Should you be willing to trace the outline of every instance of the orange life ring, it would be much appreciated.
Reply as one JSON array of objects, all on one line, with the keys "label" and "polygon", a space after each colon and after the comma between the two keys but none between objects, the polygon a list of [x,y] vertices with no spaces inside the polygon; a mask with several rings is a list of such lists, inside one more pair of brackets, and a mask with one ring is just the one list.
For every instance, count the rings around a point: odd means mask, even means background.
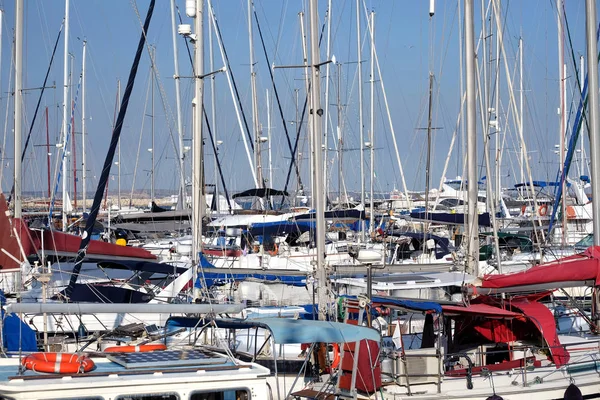
[{"label": "orange life ring", "polygon": [[114,346],[105,348],[104,351],[106,353],[124,353],[147,352],[167,350],[167,346],[163,344],[145,344],[147,345],[127,346]]},{"label": "orange life ring", "polygon": [[341,360],[340,353],[339,345],[337,343],[333,343],[332,345],[333,351],[333,357],[331,365],[331,369],[336,369],[339,365]]},{"label": "orange life ring", "polygon": [[546,204],[544,204],[539,207],[538,214],[541,216],[545,216],[547,215],[548,207]]},{"label": "orange life ring", "polygon": [[273,245],[273,249],[267,252],[272,256],[276,256],[278,253],[278,246],[275,242]]},{"label": "orange life ring", "polygon": [[95,365],[92,359],[84,355],[80,355],[71,353],[55,353],[49,352],[47,353],[34,353],[27,356],[22,360],[22,364],[25,368],[36,372],[40,372],[64,374],[74,374],[82,372],[88,372],[92,370]]}]

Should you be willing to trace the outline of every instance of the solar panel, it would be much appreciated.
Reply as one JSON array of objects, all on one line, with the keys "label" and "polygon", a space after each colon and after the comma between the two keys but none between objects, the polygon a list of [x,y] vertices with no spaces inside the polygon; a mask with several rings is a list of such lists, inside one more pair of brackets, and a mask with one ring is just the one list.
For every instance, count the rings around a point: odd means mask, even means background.
[{"label": "solar panel", "polygon": [[107,359],[120,365],[128,369],[143,368],[165,368],[187,366],[199,366],[219,364],[223,364],[227,362],[227,358],[217,356],[209,355],[197,350],[167,350],[165,351],[144,352],[130,353],[113,353],[107,355]]}]

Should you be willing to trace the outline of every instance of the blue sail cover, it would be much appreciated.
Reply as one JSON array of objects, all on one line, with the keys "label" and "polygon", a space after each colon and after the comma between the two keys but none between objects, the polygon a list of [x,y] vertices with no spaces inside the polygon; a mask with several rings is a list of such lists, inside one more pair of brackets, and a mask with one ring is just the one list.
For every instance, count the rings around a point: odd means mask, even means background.
[{"label": "blue sail cover", "polygon": [[[326,211],[324,214],[325,219],[330,220],[339,221],[362,220],[366,219],[366,214],[364,210],[350,209],[344,210],[334,210]],[[311,211],[308,213],[295,216],[295,220],[315,220],[315,212]]]},{"label": "blue sail cover", "polygon": [[[251,279],[272,283],[282,283],[294,286],[306,287],[306,275],[284,275],[270,274],[259,270],[255,273],[235,273],[227,272],[230,270],[224,270],[224,272],[200,272],[195,283],[195,288],[210,288],[214,286],[222,286],[235,281],[241,281]],[[200,268],[217,268],[207,260],[203,253],[199,253]]]},{"label": "blue sail cover", "polygon": [[[459,213],[449,213],[435,212],[431,212],[427,214],[427,221],[436,222],[442,224],[463,225],[465,222],[465,214]],[[479,226],[491,227],[490,213],[483,213],[478,215],[478,222]],[[426,220],[425,215],[427,213],[423,212],[411,212],[410,215],[411,218],[421,220]]]},{"label": "blue sail cover", "polygon": [[314,221],[274,221],[276,222],[254,223],[248,231],[252,236],[283,236],[295,232],[302,233],[307,231],[314,230],[316,225]]},{"label": "blue sail cover", "polygon": [[199,288],[210,288],[214,286],[222,286],[237,281],[242,281],[250,279],[271,283],[281,283],[293,286],[303,287],[306,286],[306,275],[299,275],[295,276],[270,274],[262,272],[252,273],[228,273],[230,272],[216,273],[211,272],[209,273],[200,273],[194,287]]},{"label": "blue sail cover", "polygon": [[442,313],[442,307],[439,303],[430,301],[421,301],[417,300],[403,299],[388,297],[376,296],[372,296],[371,301],[378,304],[385,305],[389,305],[401,307],[413,311],[420,311],[425,312],[432,311],[436,313]]},{"label": "blue sail cover", "polygon": [[[427,312],[431,311],[437,313],[442,313],[442,307],[440,303],[429,301],[425,301],[414,299],[405,299],[383,296],[371,296],[371,302],[375,305],[384,305],[395,306],[404,308],[408,310],[415,311]],[[357,299],[357,296],[349,296],[345,295],[340,297],[352,299]]]}]

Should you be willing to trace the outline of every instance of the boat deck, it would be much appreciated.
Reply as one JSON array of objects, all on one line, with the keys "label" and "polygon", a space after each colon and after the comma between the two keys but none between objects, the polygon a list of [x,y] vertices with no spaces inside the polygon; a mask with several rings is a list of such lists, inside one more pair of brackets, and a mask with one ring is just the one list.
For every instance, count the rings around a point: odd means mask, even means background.
[{"label": "boat deck", "polygon": [[[140,353],[112,353],[102,357],[91,357],[96,365],[91,372],[71,374],[42,373],[29,370],[19,369],[20,361],[18,357],[0,358],[0,397],[28,393],[36,398],[40,398],[38,393],[50,393],[54,390],[62,392],[88,390],[93,390],[99,393],[128,393],[134,389],[138,391],[140,386],[159,391],[163,388],[175,385],[183,388],[190,385],[200,389],[202,381],[210,387],[229,386],[232,380],[249,382],[264,379],[270,374],[269,369],[256,364],[234,361],[221,355],[193,350],[168,350],[163,351]],[[71,398],[67,394],[65,398]]]}]

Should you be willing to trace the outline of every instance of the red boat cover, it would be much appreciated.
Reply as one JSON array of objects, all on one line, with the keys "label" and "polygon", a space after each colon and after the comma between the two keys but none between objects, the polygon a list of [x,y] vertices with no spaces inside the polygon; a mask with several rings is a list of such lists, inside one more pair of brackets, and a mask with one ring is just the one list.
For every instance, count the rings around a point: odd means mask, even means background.
[{"label": "red boat cover", "polygon": [[[22,262],[23,258],[23,253],[27,256],[34,255],[41,250],[42,246],[41,236],[43,235],[43,246],[46,251],[58,253],[63,256],[76,255],[81,241],[81,237],[57,231],[46,231],[30,230],[24,220],[17,218],[10,219],[7,215],[8,205],[3,194],[0,194],[0,247]],[[127,246],[122,246],[101,241],[91,240],[86,254],[102,257],[122,259],[157,259],[154,255],[144,249]],[[21,266],[14,259],[0,251],[0,271],[18,270]],[[20,250],[18,241],[13,231],[14,227],[21,242],[23,251]]]},{"label": "red boat cover", "polygon": [[[146,250],[139,247],[122,246],[107,242],[96,240],[90,240],[87,251],[87,255],[101,256],[123,258],[157,259],[156,257]],[[60,254],[68,253],[74,256],[78,252],[82,237],[71,234],[55,231],[47,231],[43,231],[44,243],[44,249],[47,251],[55,251]]]},{"label": "red boat cover", "polygon": [[442,305],[444,315],[449,316],[473,316],[471,317],[479,316],[487,318],[513,318],[520,317],[522,314],[485,304],[472,304],[466,307],[462,306]]},{"label": "red boat cover", "polygon": [[552,262],[533,267],[526,271],[517,273],[501,275],[487,275],[482,278],[481,287],[486,288],[503,288],[530,285],[556,283],[558,288],[561,282],[576,281],[594,281],[596,285],[600,285],[600,246],[592,246],[582,253],[571,256]]},{"label": "red boat cover", "polygon": [[[480,296],[472,300],[472,304],[466,307],[458,306],[442,306],[445,315],[457,318],[456,337],[462,336],[462,340],[468,343],[476,342],[478,335],[488,341],[499,343],[508,343],[520,340],[539,342],[541,336],[550,350],[549,358],[553,361],[557,368],[568,362],[569,354],[560,343],[556,330],[556,324],[552,312],[544,305],[535,301],[535,297],[522,296],[503,302],[490,296]],[[476,332],[475,337],[468,332]]]},{"label": "red boat cover", "polygon": [[550,350],[553,362],[555,363],[556,367],[560,367],[568,362],[570,357],[568,351],[561,344],[558,338],[555,320],[551,311],[543,304],[525,299],[520,299],[510,303],[511,306],[518,309],[524,313],[529,321],[536,326],[544,338]]}]

